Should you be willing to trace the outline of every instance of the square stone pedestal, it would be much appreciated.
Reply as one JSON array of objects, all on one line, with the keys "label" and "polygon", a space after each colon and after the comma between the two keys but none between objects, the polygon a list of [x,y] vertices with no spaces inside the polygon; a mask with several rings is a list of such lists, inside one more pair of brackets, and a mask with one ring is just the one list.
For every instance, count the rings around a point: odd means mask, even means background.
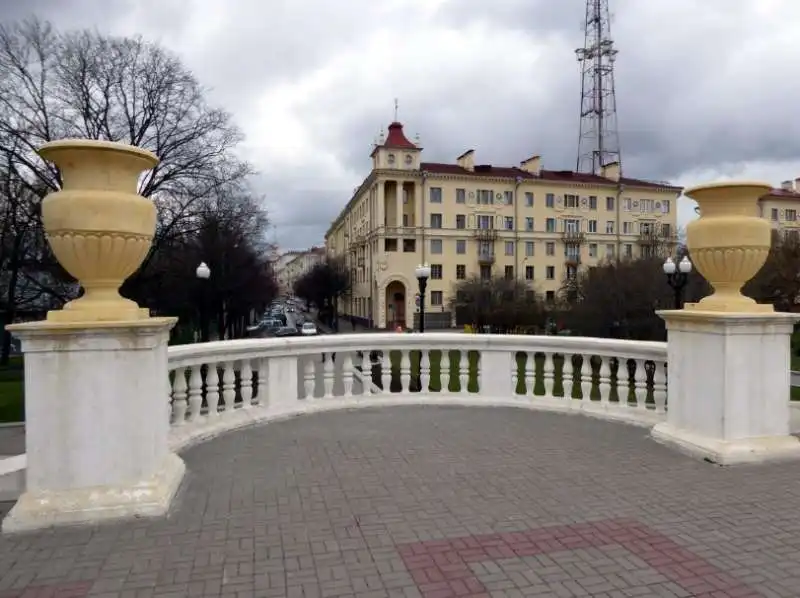
[{"label": "square stone pedestal", "polygon": [[165,514],[183,478],[184,462],[168,448],[169,422],[167,412],[169,386],[167,356],[168,333],[177,320],[173,318],[151,318],[126,322],[75,323],[37,322],[14,325],[8,329],[22,341],[25,363],[26,439],[27,464],[26,490],[2,523],[2,531],[20,531],[62,524],[89,523],[107,519]]},{"label": "square stone pedestal", "polygon": [[782,313],[727,313],[682,310],[658,312],[668,326],[668,397],[667,422],[655,426],[651,432],[654,439],[696,456],[721,464],[751,463],[800,457],[800,439],[790,434],[790,337],[798,315]]}]

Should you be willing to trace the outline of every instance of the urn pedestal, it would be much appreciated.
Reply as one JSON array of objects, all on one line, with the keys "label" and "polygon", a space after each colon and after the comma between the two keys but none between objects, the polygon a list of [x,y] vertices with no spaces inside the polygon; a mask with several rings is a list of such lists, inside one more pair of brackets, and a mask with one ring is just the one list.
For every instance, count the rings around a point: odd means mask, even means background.
[{"label": "urn pedestal", "polygon": [[3,531],[17,531],[119,518],[162,515],[166,513],[185,473],[183,461],[169,450],[167,409],[169,390],[167,343],[176,318],[151,318],[148,312],[119,294],[120,285],[140,266],[149,249],[157,222],[154,203],[136,193],[140,174],[158,163],[153,153],[121,144],[96,141],[67,140],[46,144],[40,153],[59,167],[64,189],[44,199],[42,213],[46,236],[59,262],[84,288],[83,296],[66,304],[63,310],[50,311],[45,321],[14,324],[7,329],[22,340],[25,362],[27,487],[3,522]]}]

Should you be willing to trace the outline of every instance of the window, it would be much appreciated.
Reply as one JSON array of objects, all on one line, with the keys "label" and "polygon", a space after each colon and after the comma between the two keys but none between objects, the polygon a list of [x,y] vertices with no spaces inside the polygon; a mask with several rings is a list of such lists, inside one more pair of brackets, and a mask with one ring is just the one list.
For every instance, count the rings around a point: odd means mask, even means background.
[{"label": "window", "polygon": [[633,253],[633,245],[631,244],[625,244],[624,247],[624,255],[627,259],[628,258],[632,257]]},{"label": "window", "polygon": [[640,233],[646,235],[651,235],[655,234],[655,224],[657,223],[651,222],[640,222]]},{"label": "window", "polygon": [[549,256],[554,256],[555,254],[555,243],[553,242],[547,242],[546,245],[546,255]]},{"label": "window", "polygon": [[430,244],[430,254],[442,254],[442,239],[431,239]]},{"label": "window", "polygon": [[546,302],[549,304],[553,304],[555,301],[555,292],[553,291],[546,291]]},{"label": "window", "polygon": [[478,190],[477,193],[478,203],[484,205],[490,205],[494,203],[493,198],[493,190]]},{"label": "window", "polygon": [[442,189],[439,187],[431,187],[429,191],[430,195],[430,203],[442,203]]},{"label": "window", "polygon": [[441,280],[443,277],[443,268],[441,264],[431,264],[431,280]]},{"label": "window", "polygon": [[772,208],[771,211],[771,218],[773,221],[777,221],[778,219],[778,209],[776,208]]},{"label": "window", "polygon": [[623,222],[623,234],[633,234],[633,223],[631,222]]},{"label": "window", "polygon": [[632,209],[632,202],[631,198],[624,198],[623,201],[623,205],[624,211],[630,212]]},{"label": "window", "polygon": [[456,242],[456,253],[459,254],[465,254],[466,252],[466,240],[461,239],[457,239]]},{"label": "window", "polygon": [[525,222],[525,230],[530,232],[534,231],[534,218],[532,217],[526,217]]},{"label": "window", "polygon": [[456,203],[459,204],[465,204],[466,202],[466,190],[464,189],[458,188],[460,189],[456,189]]},{"label": "window", "polygon": [[456,277],[458,280],[462,280],[466,279],[466,265],[462,264],[460,264],[456,266]]},{"label": "window", "polygon": [[589,196],[589,209],[592,210],[597,210],[597,206],[598,200],[597,196]]},{"label": "window", "polygon": [[546,194],[546,207],[549,208],[553,208],[554,206],[554,194],[550,193]]},{"label": "window", "polygon": [[513,256],[514,254],[514,242],[512,241],[506,241],[505,244],[505,255],[508,256]]},{"label": "window", "polygon": [[510,265],[506,265],[504,269],[504,278],[507,280],[513,280],[514,276],[514,267]]},{"label": "window", "polygon": [[525,266],[525,279],[528,280],[534,280],[534,266]]},{"label": "window", "polygon": [[525,244],[525,256],[530,257],[534,256],[534,251],[535,245],[533,241],[527,241]]},{"label": "window", "polygon": [[398,247],[397,238],[386,238],[384,241],[384,252],[396,252]]},{"label": "window", "polygon": [[553,218],[547,218],[546,221],[546,232],[551,233],[556,232],[556,220]]},{"label": "window", "polygon": [[533,207],[534,205],[534,196],[532,192],[525,192],[525,203],[526,207]]},{"label": "window", "polygon": [[663,223],[661,227],[662,236],[668,239],[671,235],[671,225],[668,223]]},{"label": "window", "polygon": [[570,208],[575,208],[579,207],[579,203],[578,196],[573,194],[565,194],[564,199],[564,203],[565,207]]},{"label": "window", "polygon": [[794,209],[786,209],[785,212],[785,218],[787,221],[791,221],[793,222],[797,220],[797,211]]},{"label": "window", "polygon": [[408,253],[416,253],[416,239],[403,239],[403,252]]},{"label": "window", "polygon": [[577,219],[566,219],[563,221],[564,225],[564,232],[576,233],[580,232],[581,228],[581,221]]},{"label": "window", "polygon": [[655,210],[655,201],[651,199],[641,199],[639,202],[640,211],[643,213],[653,213]]},{"label": "window", "polygon": [[493,216],[489,215],[478,215],[478,228],[483,230],[490,229],[494,229],[494,220]]},{"label": "window", "polygon": [[443,303],[443,291],[431,291],[431,306],[441,306]]},{"label": "window", "polygon": [[442,214],[438,213],[431,213],[430,216],[430,228],[437,229],[441,229],[443,220]]},{"label": "window", "polygon": [[456,228],[459,229],[465,229],[466,227],[466,215],[462,214],[458,214],[457,216],[456,214]]},{"label": "window", "polygon": [[595,220],[589,220],[588,223],[588,232],[591,233],[597,233],[597,221]]},{"label": "window", "polygon": [[661,205],[662,213],[667,214],[670,212],[670,200],[662,200]]},{"label": "window", "polygon": [[402,216],[402,226],[407,227],[405,226],[409,226],[409,215],[404,213]]},{"label": "window", "polygon": [[589,257],[596,258],[598,253],[598,247],[596,243],[590,243],[588,246],[588,251]]},{"label": "window", "polygon": [[480,265],[480,279],[484,281],[491,280],[491,266],[487,265]]},{"label": "window", "polygon": [[504,220],[504,229],[507,230],[514,230],[514,218],[512,217],[505,217]]},{"label": "window", "polygon": [[613,258],[615,254],[615,246],[612,244],[607,244],[606,247],[606,257],[611,258]]},{"label": "window", "polygon": [[607,197],[606,198],[606,210],[609,211],[613,211],[615,208],[615,197],[611,196]]},{"label": "window", "polygon": [[615,230],[615,222],[613,221],[607,221],[606,226],[606,234],[614,234]]},{"label": "window", "polygon": [[513,205],[514,192],[508,190],[504,192],[504,203],[507,205]]},{"label": "window", "polygon": [[555,267],[553,266],[547,266],[546,269],[546,278],[549,280],[554,280],[555,278]]}]

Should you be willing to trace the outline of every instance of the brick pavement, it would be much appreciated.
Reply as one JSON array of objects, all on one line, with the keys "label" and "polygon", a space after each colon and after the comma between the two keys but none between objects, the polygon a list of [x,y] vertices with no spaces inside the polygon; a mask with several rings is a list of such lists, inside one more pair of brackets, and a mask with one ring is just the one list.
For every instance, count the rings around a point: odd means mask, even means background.
[{"label": "brick pavement", "polygon": [[316,415],[232,433],[191,449],[184,454],[190,472],[175,510],[167,519],[68,529],[0,538],[0,598],[67,597],[271,597],[426,598],[452,596],[655,597],[795,597],[800,595],[800,464],[723,468],[685,458],[649,441],[646,430],[579,417],[503,409],[404,407]]}]

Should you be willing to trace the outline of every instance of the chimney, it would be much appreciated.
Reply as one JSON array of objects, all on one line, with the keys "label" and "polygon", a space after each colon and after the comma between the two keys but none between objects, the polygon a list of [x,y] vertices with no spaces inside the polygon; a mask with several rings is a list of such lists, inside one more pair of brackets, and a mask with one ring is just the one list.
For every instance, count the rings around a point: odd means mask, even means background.
[{"label": "chimney", "polygon": [[610,180],[617,182],[619,182],[621,174],[620,170],[620,166],[619,162],[611,162],[601,167],[601,176]]},{"label": "chimney", "polygon": [[541,175],[541,158],[539,155],[535,155],[523,160],[520,164],[520,169],[527,172],[537,176]]},{"label": "chimney", "polygon": [[793,191],[798,192],[800,192],[800,178],[796,178],[794,181],[794,184]]},{"label": "chimney", "polygon": [[794,181],[790,180],[785,180],[787,181],[782,181],[780,186],[782,190],[789,191],[793,191],[794,189]]},{"label": "chimney", "polygon": [[457,164],[461,167],[468,171],[473,172],[474,170],[474,150],[470,149],[465,152],[457,158]]}]

